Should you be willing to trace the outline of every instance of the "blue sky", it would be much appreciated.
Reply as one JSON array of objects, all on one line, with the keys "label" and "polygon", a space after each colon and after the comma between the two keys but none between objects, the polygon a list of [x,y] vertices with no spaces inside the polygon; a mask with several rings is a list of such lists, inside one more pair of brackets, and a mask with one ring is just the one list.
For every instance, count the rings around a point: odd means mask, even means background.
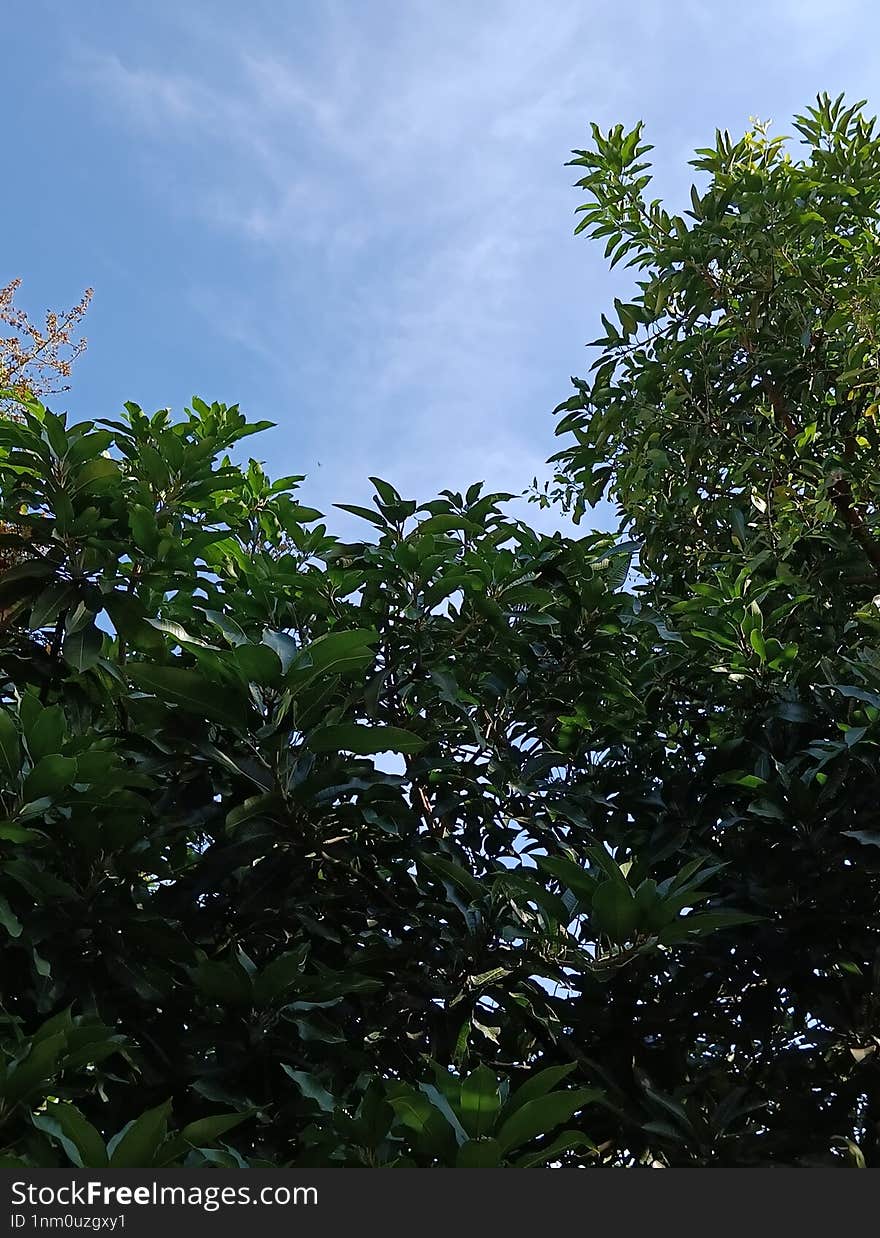
[{"label": "blue sky", "polygon": [[73,390],[58,401],[76,416],[113,416],[128,398],[150,408],[183,405],[192,394],[233,403],[279,427],[252,446],[273,473],[307,472],[306,496],[320,507],[366,499],[368,474],[379,474],[419,499],[482,478],[493,488],[522,490],[555,447],[550,409],[568,394],[568,376],[588,367],[584,347],[613,288],[597,248],[571,234],[577,197],[567,152],[585,143],[589,122],[647,121],[661,193],[678,202],[687,186],[687,157],[719,127],[740,131],[754,114],[784,123],[822,88],[880,103],[880,10],[868,0],[741,0],[737,5],[680,0],[486,2],[193,0],[28,2],[4,13],[4,78],[8,95],[1,281],[22,276],[21,302],[32,314],[72,304],[88,284],[96,289],[87,324],[89,348],[75,370]]}]

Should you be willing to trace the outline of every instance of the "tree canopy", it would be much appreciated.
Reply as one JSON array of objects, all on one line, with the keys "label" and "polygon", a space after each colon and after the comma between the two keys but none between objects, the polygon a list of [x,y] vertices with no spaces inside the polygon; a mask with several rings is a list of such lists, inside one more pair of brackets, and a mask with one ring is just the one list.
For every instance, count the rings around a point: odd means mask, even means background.
[{"label": "tree canopy", "polygon": [[272,480],[241,444],[260,429],[235,408],[195,400],[180,419],[128,405],[119,418],[71,422],[17,391],[18,418],[0,426],[0,928],[0,1143],[5,1164],[110,1166],[880,1165],[877,739],[880,732],[880,542],[876,527],[880,143],[860,110],[823,97],[796,123],[807,149],[799,159],[764,127],[697,153],[702,180],[682,218],[651,201],[643,129],[599,131],[575,159],[587,197],[579,226],[639,274],[631,302],[616,301],[591,372],[561,408],[558,480],[541,500],[570,506],[579,519],[603,495],[620,507],[619,532],[540,535],[483,485],[419,502],[375,477],[373,506],[339,505],[365,522],[364,540],[343,542],[298,497],[299,476]]}]

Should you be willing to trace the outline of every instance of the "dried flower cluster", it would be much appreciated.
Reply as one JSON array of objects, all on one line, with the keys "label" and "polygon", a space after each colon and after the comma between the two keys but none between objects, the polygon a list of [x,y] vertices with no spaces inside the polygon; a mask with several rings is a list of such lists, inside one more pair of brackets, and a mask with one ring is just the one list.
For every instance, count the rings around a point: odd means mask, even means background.
[{"label": "dried flower cluster", "polygon": [[[0,338],[0,393],[0,419],[21,420],[15,408],[15,398],[30,396],[44,397],[68,389],[72,364],[86,347],[86,338],[74,338],[93,295],[92,288],[86,290],[77,305],[65,313],[47,312],[43,329],[33,323],[25,311],[15,306],[14,301],[21,279],[14,279],[0,289],[0,329],[8,330]],[[27,530],[15,529],[0,521],[0,574],[22,559],[21,551],[4,544],[6,537],[13,533],[27,536]],[[4,624],[9,612],[0,608],[0,627]]]},{"label": "dried flower cluster", "polygon": [[87,289],[78,303],[70,311],[59,313],[49,310],[45,316],[45,324],[42,328],[32,321],[24,310],[15,306],[14,300],[21,283],[20,279],[14,279],[0,290],[0,330],[5,327],[8,331],[0,339],[0,389],[42,397],[67,390],[72,364],[86,347],[86,338],[75,339],[75,335],[91,301],[93,289]]}]

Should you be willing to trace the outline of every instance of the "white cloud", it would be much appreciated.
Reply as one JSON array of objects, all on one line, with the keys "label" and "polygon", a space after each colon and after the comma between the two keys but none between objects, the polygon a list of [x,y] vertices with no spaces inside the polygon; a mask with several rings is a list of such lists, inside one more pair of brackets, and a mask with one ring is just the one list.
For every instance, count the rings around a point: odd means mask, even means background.
[{"label": "white cloud", "polygon": [[[268,304],[252,308],[258,320],[248,324],[241,311],[219,328],[241,345],[258,340],[261,353],[283,357],[309,308],[291,280],[305,263],[323,284],[318,290],[350,372],[348,444],[365,465],[380,455],[391,470],[431,483],[419,460],[434,459],[433,469],[464,485],[480,461],[507,485],[526,484],[548,454],[550,422],[544,406],[532,410],[546,433],[529,432],[506,420],[525,376],[521,351],[535,325],[532,280],[541,278],[542,251],[550,239],[561,250],[571,209],[561,164],[582,130],[583,75],[570,48],[588,35],[582,4],[555,5],[552,22],[538,5],[469,8],[410,5],[407,20],[392,23],[381,47],[369,31],[369,18],[353,14],[327,25],[316,61],[302,60],[293,28],[286,48],[263,46],[230,30],[232,72],[220,84],[95,51],[83,66],[91,85],[144,135],[170,152],[175,143],[209,146],[207,181],[197,195],[179,194],[176,209],[194,210],[237,243],[255,244],[271,252],[276,268]],[[326,369],[337,361],[329,345]]]},{"label": "white cloud", "polygon": [[[784,66],[810,56],[837,20],[818,0],[782,0],[776,9],[746,0],[734,13],[694,0],[678,9],[656,0],[615,10],[577,0],[464,3],[325,4],[243,11],[188,5],[183,62],[200,66],[192,73],[129,53],[90,51],[79,76],[138,136],[152,162],[165,161],[166,174],[152,177],[163,189],[182,177],[179,192],[165,194],[163,208],[194,213],[254,268],[251,286],[230,288],[221,265],[196,298],[203,309],[235,299],[236,315],[203,319],[273,372],[280,406],[293,408],[284,433],[325,465],[316,486],[339,498],[343,479],[380,471],[406,485],[467,484],[473,472],[510,489],[527,483],[554,447],[548,407],[565,395],[568,373],[584,368],[581,347],[607,289],[600,255],[568,237],[575,201],[563,163],[571,147],[582,144],[588,121],[650,119],[651,135],[674,161],[715,127],[771,111],[797,87]],[[749,75],[749,57],[775,59],[780,71],[772,83]],[[186,192],[187,159],[191,162],[198,192]]]}]

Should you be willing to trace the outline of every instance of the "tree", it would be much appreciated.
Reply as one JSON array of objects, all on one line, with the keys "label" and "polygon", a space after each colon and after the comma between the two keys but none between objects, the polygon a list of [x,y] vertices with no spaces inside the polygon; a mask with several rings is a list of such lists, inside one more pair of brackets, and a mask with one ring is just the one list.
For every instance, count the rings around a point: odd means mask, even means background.
[{"label": "tree", "polygon": [[[880,713],[872,557],[871,280],[878,145],[859,112],[824,99],[802,122],[809,158],[795,162],[762,130],[698,155],[710,186],[695,193],[688,223],[645,201],[642,133],[615,129],[581,153],[589,228],[646,275],[602,340],[593,374],[566,404],[557,496],[582,512],[606,491],[621,505],[620,534],[538,535],[481,485],[419,504],[377,477],[372,507],[345,506],[370,528],[364,540],[342,543],[297,496],[298,476],[271,481],[257,462],[231,462],[255,427],[237,409],[195,400],[180,420],[130,405],[119,419],[71,424],[32,399],[0,431],[0,509],[17,562],[0,577],[0,932],[5,932],[0,1131],[6,1164],[528,1166],[878,1164],[876,742]],[[825,317],[795,333],[814,295]]]},{"label": "tree", "polygon": [[633,768],[649,772],[666,804],[667,827],[718,856],[724,893],[765,920],[712,938],[705,949],[640,987],[633,1061],[677,1099],[664,1119],[669,1153],[685,1164],[703,1155],[715,1081],[733,1074],[744,1097],[761,1104],[758,1132],[736,1152],[737,1163],[816,1163],[838,1145],[858,1163],[880,1164],[877,1050],[880,1032],[880,956],[876,806],[880,665],[876,651],[880,595],[878,330],[880,326],[880,142],[861,108],[822,96],[794,125],[807,150],[798,158],[761,123],[736,143],[724,133],[693,162],[704,178],[683,218],[644,197],[651,178],[641,128],[593,133],[593,146],[574,155],[587,196],[578,230],[604,238],[612,264],[624,259],[640,273],[632,301],[616,300],[617,323],[606,318],[591,376],[562,407],[558,431],[575,439],[559,456],[561,494],[579,514],[603,494],[618,502],[623,526],[639,543],[640,597],[674,628],[647,706],[667,745],[661,769],[651,769],[638,741],[626,753]]},{"label": "tree", "polygon": [[[601,1002],[610,975],[667,942],[697,942],[715,921],[683,914],[709,870],[675,856],[611,857],[586,819],[592,805],[606,805],[602,755],[625,741],[650,668],[644,623],[621,588],[629,555],[602,534],[576,540],[538,535],[504,513],[505,497],[473,488],[417,506],[378,478],[374,508],[350,508],[374,528],[373,541],[341,544],[296,496],[297,477],[270,482],[256,461],[237,468],[225,453],[255,430],[237,410],[195,401],[183,421],[129,407],[121,420],[70,425],[33,401],[3,432],[3,517],[20,532],[22,561],[0,580],[0,602],[12,614],[2,653],[5,705],[0,718],[4,770],[1,889],[7,944],[2,993],[9,1032],[5,1136],[11,1156],[115,1163],[394,1164],[584,1163],[617,1153],[593,1150],[592,1127],[611,1134],[614,1102],[566,1032],[553,991],[585,985]],[[207,1145],[240,1121],[235,1144]]]},{"label": "tree", "polygon": [[[0,325],[12,333],[0,338],[0,389],[10,393],[0,403],[0,417],[18,419],[17,405],[22,396],[44,396],[66,390],[73,363],[86,347],[86,340],[73,338],[93,296],[93,289],[87,289],[78,304],[66,313],[46,312],[44,330],[37,326],[22,309],[15,306],[14,299],[22,281],[15,278],[0,290]],[[13,564],[14,560],[0,552],[0,571]],[[0,523],[0,533],[7,531]],[[5,617],[0,610],[0,624]]]},{"label": "tree", "polygon": [[92,298],[93,290],[87,289],[78,303],[68,312],[47,311],[43,329],[32,321],[25,311],[14,304],[15,296],[21,285],[21,279],[14,279],[0,289],[0,324],[12,333],[0,339],[0,388],[11,392],[13,400],[19,395],[44,396],[65,391],[73,363],[86,347],[87,340],[74,338]]}]

